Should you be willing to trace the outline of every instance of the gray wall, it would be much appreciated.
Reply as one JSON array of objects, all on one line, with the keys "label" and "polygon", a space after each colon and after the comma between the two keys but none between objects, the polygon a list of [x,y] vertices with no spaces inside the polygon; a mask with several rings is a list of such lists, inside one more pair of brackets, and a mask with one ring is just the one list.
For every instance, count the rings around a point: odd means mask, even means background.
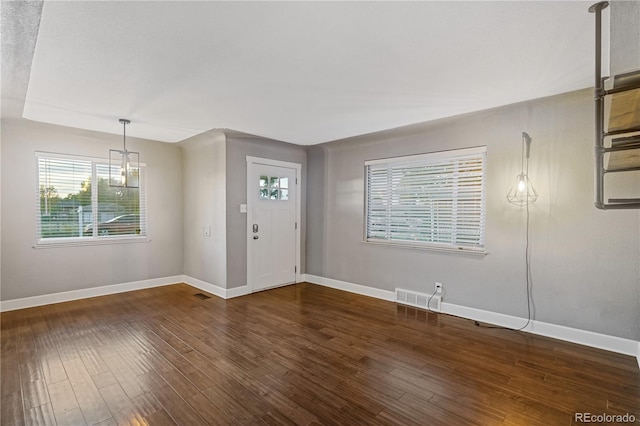
[{"label": "gray wall", "polygon": [[[531,259],[534,318],[541,321],[637,340],[640,336],[639,278],[640,274],[640,219],[637,211],[600,211],[593,206],[593,101],[591,89],[572,93],[321,145],[310,149],[307,216],[307,273],[387,290],[399,287],[425,292],[431,291],[436,280],[444,284],[446,302],[522,317],[527,316],[524,268],[525,210],[507,203],[506,194],[520,168],[521,132],[527,131],[533,139],[530,178],[541,197],[531,207]],[[364,160],[475,146],[487,145],[487,217],[486,248],[489,254],[483,257],[376,246],[363,243]]]},{"label": "gray wall", "polygon": [[[15,2],[1,1],[0,6],[0,38],[2,42],[0,73],[1,112],[3,123],[10,118],[20,118],[24,104],[24,98],[28,84],[31,63],[36,41],[41,13],[43,5],[43,1]],[[0,207],[0,241],[2,238],[2,216]],[[1,297],[1,287],[2,269],[0,266],[0,299]],[[0,172],[0,189],[2,186],[2,176]],[[0,163],[3,155],[0,148]],[[0,243],[0,260],[2,251]]]},{"label": "gray wall", "polygon": [[307,196],[306,209],[306,221],[307,225],[306,238],[306,273],[322,275],[321,271],[325,271],[327,243],[327,211],[326,207],[328,194],[327,187],[327,172],[328,164],[327,157],[329,149],[327,144],[322,144],[307,147],[307,171],[306,192]]},{"label": "gray wall", "polygon": [[[252,156],[302,164],[302,188],[305,188],[307,164],[306,152],[304,147],[282,142],[229,131],[226,132],[227,140],[227,281],[227,289],[247,285],[247,260],[246,251],[247,213],[240,213],[240,204],[247,204],[246,156]],[[302,207],[301,218],[301,261],[300,270],[304,274],[305,268],[306,199],[305,191],[303,189],[301,203]]]},{"label": "gray wall", "polygon": [[32,248],[36,242],[36,177],[35,150],[98,157],[108,157],[108,149],[121,146],[122,136],[87,131],[34,122],[18,118],[7,118],[3,115],[1,132],[2,214],[2,290],[1,299],[6,300],[182,274],[183,235],[182,230],[182,154],[178,146],[128,137],[128,148],[140,152],[141,161],[146,163],[148,224],[150,242],[37,249]]},{"label": "gray wall", "polygon": [[[226,255],[226,139],[223,132],[212,130],[180,142],[183,155],[183,172],[182,176],[184,227],[184,274],[224,288],[227,282]],[[211,236],[204,236],[203,227],[211,227]]]}]

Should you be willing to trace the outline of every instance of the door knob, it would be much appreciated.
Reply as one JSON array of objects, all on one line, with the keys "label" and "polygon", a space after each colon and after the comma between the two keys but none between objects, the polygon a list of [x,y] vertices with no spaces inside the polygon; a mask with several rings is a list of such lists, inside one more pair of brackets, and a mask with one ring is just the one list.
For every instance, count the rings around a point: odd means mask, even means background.
[{"label": "door knob", "polygon": [[258,226],[258,224],[253,224],[252,228],[253,232],[253,233],[257,233],[259,229]]}]

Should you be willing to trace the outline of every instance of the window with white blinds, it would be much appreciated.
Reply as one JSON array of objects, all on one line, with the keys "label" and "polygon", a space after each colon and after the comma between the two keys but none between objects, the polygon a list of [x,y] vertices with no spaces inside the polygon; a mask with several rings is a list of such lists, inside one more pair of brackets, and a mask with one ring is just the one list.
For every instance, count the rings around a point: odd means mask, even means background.
[{"label": "window with white blinds", "polygon": [[[146,236],[146,221],[144,167],[140,166],[140,188],[110,187],[109,182],[109,164],[107,160],[46,153],[36,153],[38,189],[36,195],[37,225],[36,223],[37,244],[101,241],[105,242]],[[112,175],[119,176],[117,169]]]},{"label": "window with white blinds", "polygon": [[486,146],[403,157],[366,161],[366,241],[407,246],[462,251],[484,252],[485,216],[485,178]]}]

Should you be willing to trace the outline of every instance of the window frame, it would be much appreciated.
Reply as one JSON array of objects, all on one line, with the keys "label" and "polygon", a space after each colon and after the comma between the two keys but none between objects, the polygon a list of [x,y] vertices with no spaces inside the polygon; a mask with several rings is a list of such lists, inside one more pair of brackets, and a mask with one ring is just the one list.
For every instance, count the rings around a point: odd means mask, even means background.
[{"label": "window frame", "polygon": [[[487,146],[478,146],[477,147],[465,148],[402,156],[370,160],[364,161],[364,204],[363,243],[374,245],[424,250],[430,250],[473,255],[486,255],[486,186],[487,164]],[[459,244],[428,241],[417,241],[375,238],[369,237],[369,208],[370,201],[369,186],[370,166],[379,166],[386,165],[391,168],[405,166],[413,164],[418,168],[444,160],[450,160],[452,164],[456,161],[476,155],[481,158],[482,174],[480,181],[480,189],[481,203],[479,217],[480,236],[478,245]],[[452,212],[451,218],[456,215]]]},{"label": "window frame", "polygon": [[[87,162],[91,162],[91,176],[92,182],[97,182],[97,165],[110,167],[109,158],[75,155],[51,152],[35,151],[35,196],[36,202],[35,241],[34,248],[51,248],[55,247],[97,245],[130,243],[149,242],[148,229],[146,181],[146,163],[139,162],[140,176],[139,195],[140,234],[104,235],[83,236],[42,238],[41,233],[40,177],[40,159],[49,159]],[[96,223],[99,214],[98,207],[98,191],[91,191],[92,223]]]}]

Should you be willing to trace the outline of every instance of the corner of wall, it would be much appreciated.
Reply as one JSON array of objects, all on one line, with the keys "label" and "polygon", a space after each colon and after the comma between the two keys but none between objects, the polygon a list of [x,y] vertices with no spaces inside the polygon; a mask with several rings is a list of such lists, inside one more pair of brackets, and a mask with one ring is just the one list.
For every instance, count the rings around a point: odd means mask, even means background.
[{"label": "corner of wall", "polygon": [[[221,287],[226,286],[227,279],[226,222],[226,136],[223,131],[214,129],[183,141],[179,144],[183,151],[183,229],[184,235],[183,274]],[[202,263],[200,259],[208,259]]]},{"label": "corner of wall", "polygon": [[247,286],[236,287],[229,289],[225,288],[227,283],[223,284],[225,287],[220,286],[213,284],[185,275],[183,278],[184,283],[199,289],[215,295],[216,296],[221,298],[226,299],[243,296],[250,293]]}]

